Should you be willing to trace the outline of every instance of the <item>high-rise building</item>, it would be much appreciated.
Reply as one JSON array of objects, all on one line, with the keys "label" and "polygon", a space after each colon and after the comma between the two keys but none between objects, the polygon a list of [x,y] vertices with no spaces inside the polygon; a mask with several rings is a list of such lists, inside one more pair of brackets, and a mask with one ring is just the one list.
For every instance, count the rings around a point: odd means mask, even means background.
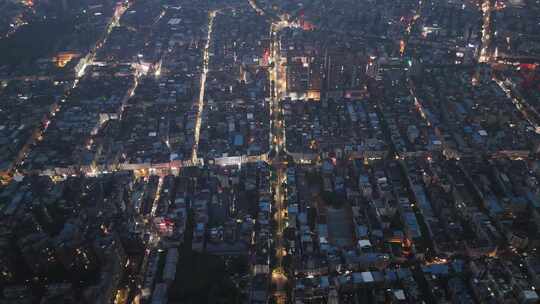
[{"label": "high-rise building", "polygon": [[341,49],[327,49],[324,59],[324,82],[325,86],[324,90],[326,94],[332,94],[342,92],[349,89],[356,89],[361,87],[364,81],[366,74],[366,59],[364,55],[340,48]]},{"label": "high-rise building", "polygon": [[306,98],[319,99],[320,95],[322,73],[321,72],[323,68],[319,57],[315,56],[298,56],[288,58],[288,63],[286,69],[287,81],[286,83],[288,96],[294,99]]}]

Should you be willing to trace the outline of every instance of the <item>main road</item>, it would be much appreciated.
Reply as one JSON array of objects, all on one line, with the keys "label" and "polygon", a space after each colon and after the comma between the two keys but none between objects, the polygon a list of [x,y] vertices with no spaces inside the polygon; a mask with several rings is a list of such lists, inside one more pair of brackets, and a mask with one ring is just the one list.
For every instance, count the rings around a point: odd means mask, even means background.
[{"label": "main road", "polygon": [[[75,76],[71,88],[65,91],[64,97],[62,100],[63,103],[67,98],[78,85],[80,80],[86,75],[87,67],[93,65],[97,53],[107,41],[113,29],[118,26],[121,18],[132,4],[131,0],[126,2],[118,3],[115,7],[113,15],[109,21],[102,36],[79,62],[75,68]],[[25,144],[17,157],[14,161],[11,171],[16,174],[18,170],[24,163],[31,149],[38,141],[42,140],[47,130],[51,120],[62,108],[62,102],[53,107],[44,119],[44,123],[37,127],[30,139]],[[128,94],[132,93],[130,90],[134,91],[137,85],[137,80],[139,75],[135,75],[136,78],[133,86],[128,89]],[[39,76],[38,78],[31,80],[40,80]],[[53,78],[44,78],[48,80]]]},{"label": "main road", "polygon": [[[285,134],[283,116],[280,104],[286,88],[285,71],[283,68],[280,51],[281,47],[280,40],[280,30],[294,25],[281,16],[277,19],[272,21],[270,28],[270,56],[269,60],[270,66],[269,74],[270,100],[270,120],[271,129],[270,138],[271,154],[274,157],[268,160],[277,177],[272,186],[274,191],[274,204],[276,228],[273,235],[275,251],[275,263],[272,269],[272,282],[275,289],[273,296],[277,303],[287,303],[287,283],[288,279],[283,267],[283,257],[287,254],[283,241],[283,234],[286,218],[285,213],[286,207],[284,186],[287,182],[286,173],[287,164],[285,148]],[[259,8],[254,0],[249,0],[250,4],[259,15],[270,15],[265,13],[263,9]]]},{"label": "main road", "polygon": [[198,161],[198,150],[200,135],[200,130],[202,122],[202,117],[204,108],[206,85],[207,74],[209,69],[209,51],[211,44],[212,34],[214,22],[216,16],[218,11],[217,10],[213,10],[209,12],[209,19],[208,23],[206,44],[204,49],[203,56],[203,67],[201,75],[200,84],[199,96],[197,102],[197,113],[195,125],[194,136],[194,142],[192,152],[192,163],[197,165]]},{"label": "main road", "polygon": [[491,21],[491,13],[493,9],[493,0],[483,0],[481,5],[482,15],[482,24],[480,52],[478,60],[479,63],[488,63],[492,60],[492,56],[490,48],[492,36]]}]

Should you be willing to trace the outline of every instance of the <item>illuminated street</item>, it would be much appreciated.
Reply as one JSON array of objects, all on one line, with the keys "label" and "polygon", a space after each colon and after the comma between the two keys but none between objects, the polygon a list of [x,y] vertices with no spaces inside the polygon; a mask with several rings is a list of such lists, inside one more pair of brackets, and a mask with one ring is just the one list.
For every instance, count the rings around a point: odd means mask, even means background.
[{"label": "illuminated street", "polygon": [[493,33],[492,28],[492,22],[491,17],[493,9],[493,0],[485,0],[481,2],[481,10],[483,14],[482,23],[482,32],[479,59],[478,61],[481,63],[489,63],[492,59],[491,47],[490,42],[491,42]]},{"label": "illuminated street", "polygon": [[[22,150],[23,151],[15,162],[14,168],[19,168],[24,162],[27,156],[29,148],[43,138],[48,128],[51,121],[55,117],[56,113],[62,110],[63,103],[66,99],[79,84],[81,79],[86,75],[87,69],[88,67],[93,65],[96,55],[99,51],[106,43],[108,38],[114,27],[119,26],[119,21],[132,4],[131,2],[126,2],[122,3],[119,3],[115,8],[113,15],[106,28],[101,40],[97,41],[96,43],[84,57],[80,59],[75,68],[75,77],[72,83],[71,88],[66,91],[62,102],[49,113],[48,118],[36,131],[36,133],[33,137]],[[138,83],[137,78],[141,75],[137,73],[132,86],[128,90],[123,100],[123,106],[134,92]]]},{"label": "illuminated street", "polygon": [[211,11],[209,14],[207,33],[206,44],[203,51],[203,57],[202,70],[200,78],[200,86],[199,93],[197,101],[197,114],[195,126],[194,140],[194,144],[191,159],[193,164],[198,164],[198,149],[200,133],[200,130],[202,122],[202,113],[204,109],[205,100],[206,82],[207,75],[209,67],[209,63],[210,59],[209,51],[211,43],[214,20],[217,14],[217,11]]}]

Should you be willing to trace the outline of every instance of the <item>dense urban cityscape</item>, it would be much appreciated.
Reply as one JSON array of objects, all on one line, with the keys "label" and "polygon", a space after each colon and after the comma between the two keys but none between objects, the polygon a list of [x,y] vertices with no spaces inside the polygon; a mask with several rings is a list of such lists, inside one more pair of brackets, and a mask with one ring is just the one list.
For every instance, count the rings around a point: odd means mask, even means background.
[{"label": "dense urban cityscape", "polygon": [[0,304],[83,304],[278,303],[283,304],[412,303],[540,303],[540,179],[540,0],[0,0]]}]

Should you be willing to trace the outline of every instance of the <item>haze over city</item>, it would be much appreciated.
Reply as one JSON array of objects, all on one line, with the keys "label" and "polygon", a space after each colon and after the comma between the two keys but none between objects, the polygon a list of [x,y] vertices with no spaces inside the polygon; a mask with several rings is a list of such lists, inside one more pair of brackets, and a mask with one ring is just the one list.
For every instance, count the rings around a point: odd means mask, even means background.
[{"label": "haze over city", "polygon": [[0,0],[0,304],[225,304],[494,303],[540,303],[540,186],[540,0]]}]

